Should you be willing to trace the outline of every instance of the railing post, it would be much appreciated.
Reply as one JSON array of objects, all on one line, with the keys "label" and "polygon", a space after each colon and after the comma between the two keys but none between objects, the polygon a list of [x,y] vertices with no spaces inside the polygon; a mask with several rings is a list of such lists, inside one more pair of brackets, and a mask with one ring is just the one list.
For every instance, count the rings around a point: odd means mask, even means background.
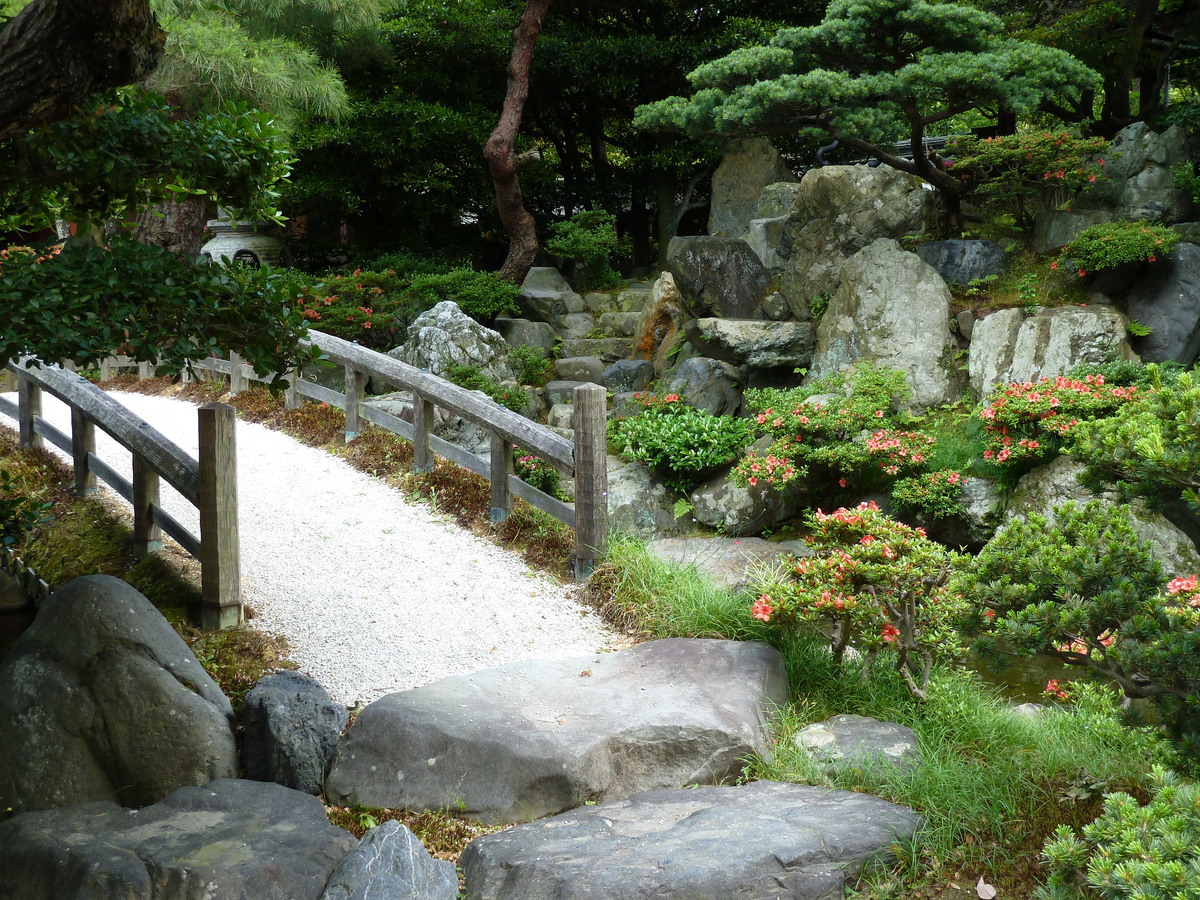
[{"label": "railing post", "polygon": [[491,498],[490,521],[496,523],[504,521],[511,513],[512,502],[508,484],[508,476],[514,472],[513,455],[513,444],[493,432],[491,436],[490,462]]},{"label": "railing post", "polygon": [[40,386],[36,385],[28,378],[18,374],[19,432],[19,442],[21,447],[27,449],[40,449],[44,447],[44,439],[35,432],[35,420],[42,415],[42,392]]},{"label": "railing post", "polygon": [[607,478],[606,391],[601,385],[583,384],[573,390],[573,410],[576,532],[575,555],[575,577],[577,581],[585,581],[607,550]]},{"label": "railing post", "polygon": [[133,532],[133,555],[140,560],[151,553],[162,549],[163,544],[162,531],[153,519],[153,508],[159,504],[160,494],[160,476],[139,454],[133,454],[132,482],[134,523]]},{"label": "railing post", "polygon": [[297,369],[291,369],[287,375],[288,386],[285,392],[285,408],[290,410],[299,408],[303,400],[298,390],[298,384],[300,377],[300,371]]},{"label": "railing post", "polygon": [[202,593],[201,628],[214,630],[239,624],[242,620],[237,500],[235,412],[231,405],[211,403],[199,408],[199,503],[201,538]]},{"label": "railing post", "polygon": [[138,364],[138,377],[143,380],[148,379],[154,376],[155,366],[153,362],[149,361],[140,361]]},{"label": "railing post", "polygon": [[248,381],[242,371],[242,365],[243,361],[240,355],[230,350],[229,356],[230,364],[230,388],[229,392],[231,397],[247,389],[248,385]]},{"label": "railing post", "polygon": [[96,449],[94,424],[79,408],[71,405],[71,443],[74,472],[75,492],[81,496],[93,495],[97,489],[97,480],[90,463],[89,454],[94,454]]},{"label": "railing post", "polygon": [[11,370],[7,369],[2,361],[0,361],[0,393],[14,392],[18,389],[17,376]]},{"label": "railing post", "polygon": [[345,393],[345,440],[347,444],[361,433],[359,406],[365,393],[366,375],[350,364],[345,364],[344,369]]},{"label": "railing post", "polygon": [[434,405],[421,395],[414,391],[413,396],[413,450],[414,454],[413,467],[414,473],[428,473],[434,470],[434,461],[428,438],[433,429]]}]

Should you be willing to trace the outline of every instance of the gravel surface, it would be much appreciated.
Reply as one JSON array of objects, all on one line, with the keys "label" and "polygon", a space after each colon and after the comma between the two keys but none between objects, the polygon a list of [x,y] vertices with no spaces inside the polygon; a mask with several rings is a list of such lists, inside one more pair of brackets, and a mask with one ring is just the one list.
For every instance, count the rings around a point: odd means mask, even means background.
[{"label": "gravel surface", "polygon": [[[336,701],[354,705],[441,679],[519,660],[589,655],[617,640],[617,636],[575,599],[576,586],[560,584],[530,569],[519,557],[471,534],[423,505],[408,505],[399,492],[323,451],[304,446],[278,431],[239,420],[236,430],[243,599],[256,611],[251,626],[286,637],[298,668],[321,682]],[[174,399],[121,392],[112,395],[194,457],[197,451],[197,407]],[[193,533],[199,534],[197,510],[163,482],[162,505]],[[97,429],[98,454],[129,478],[130,454]],[[69,434],[69,415],[64,405],[45,393],[45,418]]]}]

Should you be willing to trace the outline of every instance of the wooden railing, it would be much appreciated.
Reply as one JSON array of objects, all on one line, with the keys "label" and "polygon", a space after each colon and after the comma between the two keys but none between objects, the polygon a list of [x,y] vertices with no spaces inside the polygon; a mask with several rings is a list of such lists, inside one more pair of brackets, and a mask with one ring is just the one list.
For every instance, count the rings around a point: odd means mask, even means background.
[{"label": "wooden railing", "polygon": [[[414,472],[432,472],[434,454],[489,479],[491,486],[491,520],[499,523],[511,513],[513,495],[575,529],[575,579],[585,580],[607,548],[606,390],[600,385],[584,384],[573,391],[573,441],[498,404],[477,392],[470,391],[388,356],[322,332],[309,331],[310,340],[331,362],[342,367],[346,386],[341,392],[291,374],[285,402],[292,409],[309,399],[339,407],[346,412],[345,440],[350,441],[360,433],[366,421],[406,438],[414,445]],[[564,503],[516,477],[513,470],[513,446],[547,461],[574,482],[574,504]],[[490,457],[487,461],[433,434],[434,412],[441,407],[478,425],[491,435]],[[363,403],[366,380],[387,383],[414,396],[412,423]],[[229,359],[209,358],[194,367],[227,376],[234,395],[259,377],[234,353]]]},{"label": "wooden railing", "polygon": [[[236,466],[234,433],[235,411],[231,406],[217,403],[199,407],[199,459],[194,459],[181,448],[81,376],[56,365],[30,365],[28,360],[8,362],[5,367],[17,380],[17,402],[0,394],[0,411],[18,421],[20,445],[27,448],[40,447],[46,439],[73,458],[75,490],[82,495],[94,493],[99,478],[132,504],[134,517],[133,553],[139,557],[161,548],[164,531],[201,563],[201,626],[211,630],[237,624],[242,620],[237,513]],[[160,479],[164,479],[199,510],[200,535],[199,539],[159,506]],[[95,432],[97,426],[132,453],[132,481],[127,480],[96,455]],[[69,437],[42,418],[42,390],[60,398],[71,410],[71,433]]]}]

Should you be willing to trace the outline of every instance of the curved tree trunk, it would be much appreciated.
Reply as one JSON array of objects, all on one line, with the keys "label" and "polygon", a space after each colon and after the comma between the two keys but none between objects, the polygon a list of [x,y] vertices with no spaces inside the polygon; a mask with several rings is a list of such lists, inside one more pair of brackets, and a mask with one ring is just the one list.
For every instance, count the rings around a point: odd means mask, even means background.
[{"label": "curved tree trunk", "polygon": [[34,0],[0,31],[0,140],[29,129],[65,118],[90,94],[134,82],[150,73],[157,66],[165,38],[149,8],[149,0]]},{"label": "curved tree trunk", "polygon": [[509,236],[510,244],[508,255],[498,274],[504,280],[519,285],[528,273],[539,248],[535,220],[525,207],[518,175],[521,168],[535,157],[528,154],[516,155],[515,146],[529,89],[529,74],[535,46],[552,0],[527,0],[526,6],[513,36],[513,48],[508,69],[507,91],[501,117],[485,146],[484,153],[495,186],[499,216]]},{"label": "curved tree trunk", "polygon": [[181,200],[170,196],[139,212],[136,218],[136,226],[133,237],[139,242],[163,247],[177,256],[196,256],[205,242],[204,231],[207,221],[207,204],[204,196],[185,196]]}]

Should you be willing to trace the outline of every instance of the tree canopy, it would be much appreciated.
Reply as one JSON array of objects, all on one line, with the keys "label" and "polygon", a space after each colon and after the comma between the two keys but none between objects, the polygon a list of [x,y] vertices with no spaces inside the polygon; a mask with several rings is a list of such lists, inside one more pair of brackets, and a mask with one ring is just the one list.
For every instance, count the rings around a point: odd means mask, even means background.
[{"label": "tree canopy", "polygon": [[[1047,96],[1089,88],[1097,75],[1065,51],[1005,36],[1001,18],[979,9],[943,0],[833,0],[823,21],[815,26],[780,29],[768,43],[742,48],[690,72],[693,95],[672,97],[641,107],[636,120],[641,127],[681,130],[692,135],[790,134],[807,127],[823,131],[851,148],[926,179],[945,196],[952,214],[957,211],[961,183],[921,146],[929,127],[970,110],[994,106],[1020,113],[1034,111]],[[911,160],[892,149],[898,138],[907,141]]]}]

